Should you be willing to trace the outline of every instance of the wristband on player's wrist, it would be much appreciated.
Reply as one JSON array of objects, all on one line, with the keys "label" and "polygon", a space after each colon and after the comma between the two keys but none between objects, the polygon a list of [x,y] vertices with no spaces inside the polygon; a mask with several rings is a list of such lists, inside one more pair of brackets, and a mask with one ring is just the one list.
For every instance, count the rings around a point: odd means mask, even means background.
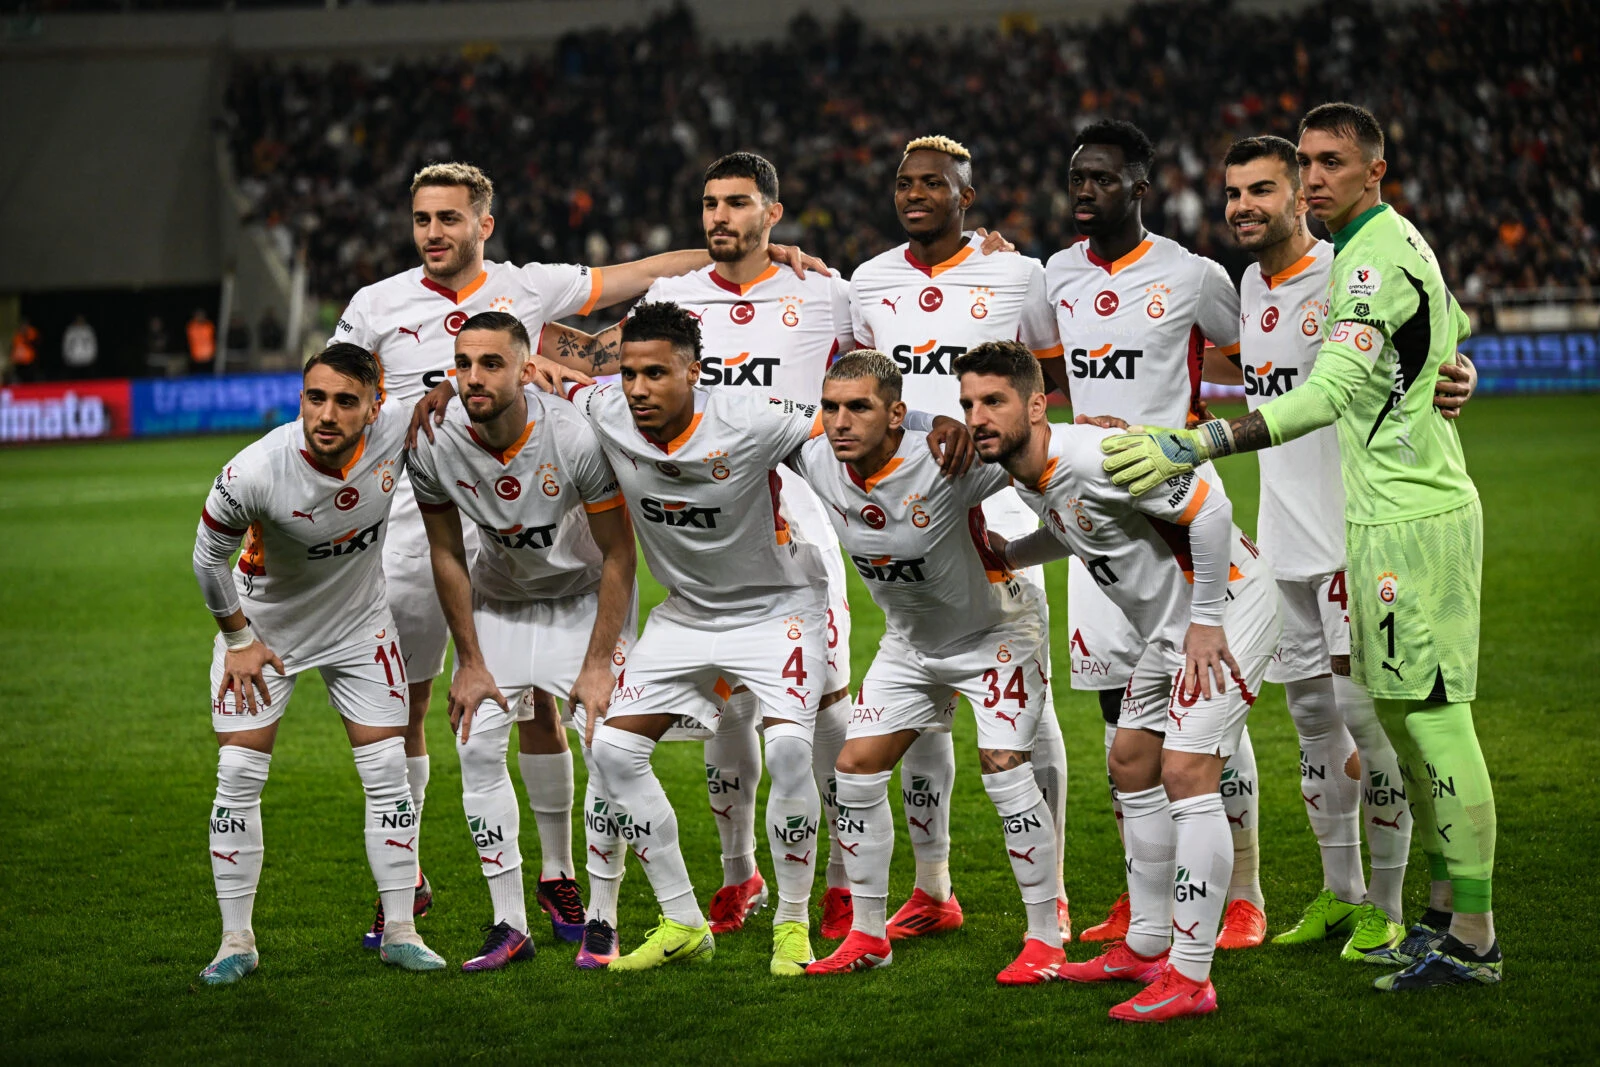
[{"label": "wristband on player's wrist", "polygon": [[224,630],[222,634],[228,651],[232,652],[244,649],[255,643],[258,639],[247,622],[240,630],[229,632]]},{"label": "wristband on player's wrist", "polygon": [[1213,419],[1196,426],[1196,433],[1200,435],[1201,440],[1209,458],[1234,454],[1235,450],[1234,436],[1229,421],[1225,419]]}]

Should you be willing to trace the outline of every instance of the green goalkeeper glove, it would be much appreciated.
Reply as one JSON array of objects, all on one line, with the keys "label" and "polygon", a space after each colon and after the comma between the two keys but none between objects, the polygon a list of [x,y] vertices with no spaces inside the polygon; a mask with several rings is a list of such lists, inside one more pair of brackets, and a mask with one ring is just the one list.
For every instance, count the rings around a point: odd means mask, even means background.
[{"label": "green goalkeeper glove", "polygon": [[1207,461],[1234,452],[1231,428],[1226,420],[1217,419],[1200,424],[1194,430],[1132,427],[1130,433],[1104,438],[1101,449],[1109,456],[1102,464],[1116,485],[1126,487],[1132,496],[1141,496],[1169,480],[1190,472]]}]

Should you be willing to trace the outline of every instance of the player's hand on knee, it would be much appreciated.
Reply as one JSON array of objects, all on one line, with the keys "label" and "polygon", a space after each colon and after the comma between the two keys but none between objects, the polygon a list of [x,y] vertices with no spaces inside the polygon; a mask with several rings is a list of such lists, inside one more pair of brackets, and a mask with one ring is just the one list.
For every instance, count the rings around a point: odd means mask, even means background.
[{"label": "player's hand on knee", "polygon": [[1477,380],[1476,368],[1464,353],[1458,352],[1454,361],[1441,364],[1439,371],[1439,379],[1435,386],[1434,405],[1445,419],[1457,419],[1475,391]]},{"label": "player's hand on knee", "polygon": [[1185,668],[1182,683],[1182,694],[1192,699],[1197,696],[1210,700],[1214,692],[1225,693],[1227,678],[1239,675],[1239,668],[1227,646],[1223,627],[1192,623],[1187,631],[1184,644]]},{"label": "player's hand on knee", "polygon": [[586,663],[574,684],[571,694],[572,701],[584,708],[585,718],[584,743],[586,747],[592,745],[593,733],[596,725],[607,713],[611,699],[616,687],[616,678],[606,665]]},{"label": "player's hand on knee", "polygon": [[1074,423],[1078,425],[1093,425],[1103,429],[1115,429],[1128,430],[1130,425],[1120,418],[1109,415],[1099,415],[1091,416],[1079,414],[1075,416]]},{"label": "player's hand on knee", "polygon": [[975,452],[971,434],[963,422],[944,416],[935,416],[933,426],[927,437],[929,449],[938,461],[942,472],[947,476],[958,477],[964,475],[971,466]]},{"label": "player's hand on knee", "polygon": [[405,443],[407,449],[414,449],[420,432],[425,434],[430,442],[435,441],[433,428],[443,423],[449,402],[456,394],[456,387],[449,378],[424,394],[414,407]]},{"label": "player's hand on knee", "polygon": [[769,258],[775,263],[779,263],[789,266],[798,278],[804,278],[808,270],[815,271],[825,276],[832,276],[832,272],[823,260],[805,253],[797,246],[769,243],[768,248]]},{"label": "player's hand on knee", "polygon": [[532,353],[525,364],[524,379],[527,384],[532,384],[544,391],[560,395],[566,392],[565,386],[568,382],[576,386],[594,385],[594,378],[537,354]]},{"label": "player's hand on knee", "polygon": [[459,743],[465,744],[469,740],[472,720],[478,707],[486,701],[493,701],[510,715],[511,711],[505,698],[496,685],[490,672],[481,663],[459,667],[452,681],[448,697],[448,709],[452,730],[458,733]]},{"label": "player's hand on knee", "polygon": [[979,251],[984,255],[988,255],[998,252],[1016,252],[1016,246],[999,231],[989,232],[986,228],[980,227],[974,233],[983,240]]},{"label": "player's hand on knee", "polygon": [[271,697],[263,673],[266,666],[271,665],[281,677],[285,673],[282,660],[258,638],[251,644],[240,649],[225,652],[223,668],[223,680],[217,693],[217,699],[221,701],[230,689],[236,694],[236,705],[244,705],[252,716],[259,714],[260,708],[271,704]]}]

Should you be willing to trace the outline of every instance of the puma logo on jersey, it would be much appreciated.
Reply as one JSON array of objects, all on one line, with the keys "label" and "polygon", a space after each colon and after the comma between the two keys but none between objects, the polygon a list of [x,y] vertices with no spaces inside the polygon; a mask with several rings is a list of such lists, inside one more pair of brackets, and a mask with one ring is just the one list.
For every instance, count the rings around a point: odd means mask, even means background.
[{"label": "puma logo on jersey", "polygon": [[926,558],[922,557],[906,560],[895,560],[888,556],[873,558],[852,554],[851,561],[863,579],[888,583],[897,582],[921,582],[925,580],[923,566],[926,562]]},{"label": "puma logo on jersey", "polygon": [[1257,369],[1247,365],[1244,369],[1246,395],[1269,397],[1282,395],[1293,388],[1295,376],[1299,368],[1283,367],[1275,369],[1270,361]]},{"label": "puma logo on jersey", "polygon": [[880,298],[881,304],[890,308],[891,312],[897,314],[897,305],[900,297],[897,297],[892,301],[887,298]]},{"label": "puma logo on jersey", "polygon": [[1142,350],[1128,349],[1115,349],[1111,342],[1095,349],[1075,348],[1070,353],[1071,373],[1077,377],[1093,380],[1115,379],[1120,380],[1131,380],[1135,378],[1136,363],[1143,355]]},{"label": "puma logo on jersey", "polygon": [[717,529],[717,517],[721,512],[721,508],[696,506],[680,501],[669,503],[646,497],[640,497],[640,509],[643,518],[647,521],[677,528]]},{"label": "puma logo on jersey", "polygon": [[364,550],[376,542],[382,524],[381,520],[364,529],[352,530],[338,538],[311,546],[307,550],[307,559],[326,559],[350,555]]},{"label": "puma logo on jersey", "polygon": [[415,330],[401,326],[396,328],[400,334],[411,335],[416,342],[420,344],[420,331],[423,325],[419,325]]},{"label": "puma logo on jersey", "polygon": [[1058,303],[1060,307],[1065,308],[1071,316],[1075,318],[1075,305],[1077,301],[1069,301],[1065,299],[1060,299]]},{"label": "puma logo on jersey", "polygon": [[1020,712],[1013,715],[1008,715],[1003,712],[996,710],[994,714],[997,719],[1005,721],[1011,726],[1014,731],[1017,729],[1017,720],[1020,716]]},{"label": "puma logo on jersey", "polygon": [[298,510],[293,510],[290,517],[298,517],[303,518],[314,524],[314,507],[312,510],[303,512]]},{"label": "puma logo on jersey", "polygon": [[467,483],[464,480],[456,479],[456,485],[471,492],[476,500],[478,498],[480,482]]}]

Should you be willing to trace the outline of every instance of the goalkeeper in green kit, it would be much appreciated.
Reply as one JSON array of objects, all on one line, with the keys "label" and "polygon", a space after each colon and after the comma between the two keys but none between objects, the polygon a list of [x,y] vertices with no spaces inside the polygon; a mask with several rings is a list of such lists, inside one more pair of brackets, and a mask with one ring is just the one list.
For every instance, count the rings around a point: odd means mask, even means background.
[{"label": "goalkeeper in green kit", "polygon": [[1327,103],[1302,119],[1297,156],[1310,211],[1329,228],[1335,247],[1323,345],[1307,382],[1239,419],[1206,421],[1192,430],[1141,427],[1103,442],[1112,479],[1140,496],[1218,456],[1270,447],[1336,423],[1345,488],[1353,679],[1369,689],[1403,771],[1415,826],[1432,874],[1429,907],[1387,959],[1404,968],[1375,981],[1381,991],[1405,991],[1445,985],[1498,983],[1503,957],[1493,931],[1491,891],[1496,825],[1492,786],[1470,715],[1477,674],[1483,514],[1454,426],[1432,406],[1440,364],[1451,360],[1468,321],[1443,282],[1433,251],[1412,224],[1379,200],[1386,168],[1382,128],[1369,112],[1350,103]]}]

